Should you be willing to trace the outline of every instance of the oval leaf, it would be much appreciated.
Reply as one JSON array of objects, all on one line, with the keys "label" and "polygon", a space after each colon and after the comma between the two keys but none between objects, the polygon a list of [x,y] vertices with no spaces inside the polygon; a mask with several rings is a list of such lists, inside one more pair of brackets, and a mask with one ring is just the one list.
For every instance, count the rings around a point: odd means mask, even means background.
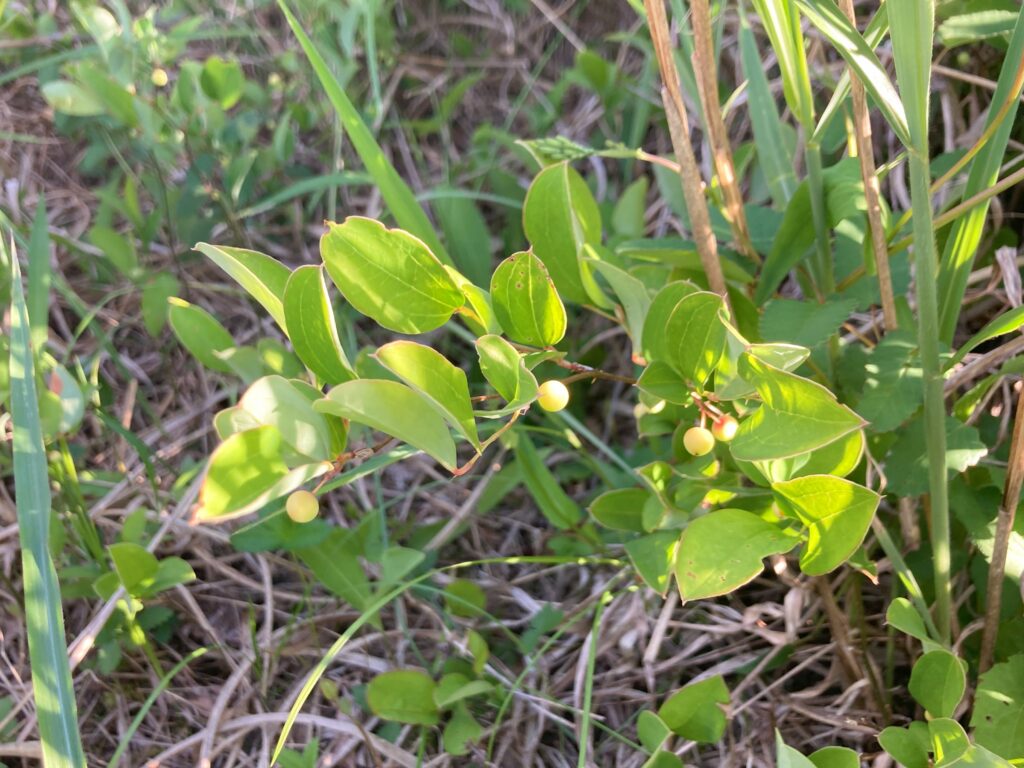
[{"label": "oval leaf", "polygon": [[353,379],[355,375],[341,345],[323,269],[312,265],[306,265],[295,270],[288,279],[284,291],[283,309],[289,336],[296,354],[309,369],[322,381],[332,385]]},{"label": "oval leaf", "polygon": [[435,683],[426,673],[418,670],[396,670],[381,674],[371,680],[366,692],[367,702],[372,712],[383,719],[414,725],[436,725],[439,721],[439,712],[434,700]]},{"label": "oval leaf", "polygon": [[219,354],[235,349],[236,345],[230,333],[208,311],[175,297],[168,299],[169,305],[168,319],[173,332],[182,344],[202,365],[211,370],[223,373],[232,373],[233,369]]},{"label": "oval leaf", "polygon": [[411,334],[423,333],[441,327],[465,302],[465,298],[440,261],[421,240],[402,230],[385,228],[380,222],[362,217],[350,217],[341,224],[328,222],[328,231],[321,239],[321,255],[331,279],[355,309],[389,330]]},{"label": "oval leaf", "polygon": [[504,260],[495,271],[491,283],[491,296],[498,321],[507,336],[514,341],[534,346],[545,347],[556,344],[565,334],[567,321],[565,309],[542,261],[531,252],[519,252]]},{"label": "oval leaf", "polygon": [[951,718],[966,691],[966,675],[962,662],[950,652],[943,650],[933,650],[920,657],[913,667],[909,684],[909,691],[916,701],[934,718]]},{"label": "oval leaf", "polygon": [[240,248],[212,245],[201,242],[194,247],[208,257],[231,277],[259,303],[264,307],[283,331],[287,332],[283,303],[285,287],[290,275],[288,268],[269,256],[256,251]]}]

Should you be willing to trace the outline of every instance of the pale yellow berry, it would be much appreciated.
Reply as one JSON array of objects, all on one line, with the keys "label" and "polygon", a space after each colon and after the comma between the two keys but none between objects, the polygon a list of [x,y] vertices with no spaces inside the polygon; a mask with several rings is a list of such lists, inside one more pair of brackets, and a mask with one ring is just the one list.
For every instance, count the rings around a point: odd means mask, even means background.
[{"label": "pale yellow berry", "polygon": [[715,442],[715,438],[709,430],[703,427],[693,427],[687,430],[683,438],[683,443],[686,450],[691,454],[695,456],[702,456],[708,454],[713,450]]},{"label": "pale yellow berry", "polygon": [[161,88],[165,87],[169,81],[169,77],[167,71],[162,68],[158,67],[153,69],[151,76],[151,80],[154,86]]},{"label": "pale yellow berry", "polygon": [[311,492],[304,490],[299,490],[290,494],[286,502],[286,513],[295,523],[308,523],[318,516],[319,505],[317,497]]},{"label": "pale yellow berry", "polygon": [[569,400],[569,392],[566,386],[560,380],[548,380],[541,384],[538,390],[538,396],[537,401],[541,408],[550,412],[555,412],[560,411],[565,408]]}]

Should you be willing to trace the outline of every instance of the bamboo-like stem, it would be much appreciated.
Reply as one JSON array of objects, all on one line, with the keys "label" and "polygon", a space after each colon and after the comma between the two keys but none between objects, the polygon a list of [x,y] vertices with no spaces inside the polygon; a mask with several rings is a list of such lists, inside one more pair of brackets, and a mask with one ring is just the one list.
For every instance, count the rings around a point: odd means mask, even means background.
[{"label": "bamboo-like stem", "polygon": [[695,244],[711,290],[721,295],[728,305],[729,301],[723,272],[719,260],[716,241],[711,225],[701,177],[689,138],[689,127],[669,34],[669,30],[663,0],[644,0],[653,45],[664,85],[662,99],[666,112],[673,149],[680,167],[680,179]]},{"label": "bamboo-like stem", "polygon": [[1002,504],[999,510],[987,582],[987,599],[978,670],[983,673],[992,666],[997,637],[1007,554],[1024,476],[1024,385],[1022,385],[1018,397]]},{"label": "bamboo-like stem", "polygon": [[915,278],[918,309],[919,343],[923,377],[925,429],[928,459],[931,518],[931,534],[935,587],[935,620],[943,642],[948,643],[951,637],[952,597],[950,566],[950,531],[946,461],[946,414],[943,393],[943,379],[939,356],[937,289],[937,265],[929,184],[930,180],[927,146],[923,145],[911,148],[909,159],[912,204],[916,212],[914,219],[914,259],[916,270]]},{"label": "bamboo-like stem", "polygon": [[732,230],[738,250],[757,265],[762,261],[752,244],[728,136],[718,97],[717,65],[714,47],[710,12],[708,0],[691,0],[691,22],[694,40],[694,49],[692,60],[714,162],[725,203],[725,214]]},{"label": "bamboo-like stem", "polygon": [[[884,323],[887,332],[899,328],[893,291],[886,233],[882,219],[881,198],[872,142],[872,132],[864,86],[851,70],[850,77],[853,112],[853,126],[865,195],[868,223],[877,271]],[[853,0],[840,0],[840,7],[856,27],[856,19]]]}]

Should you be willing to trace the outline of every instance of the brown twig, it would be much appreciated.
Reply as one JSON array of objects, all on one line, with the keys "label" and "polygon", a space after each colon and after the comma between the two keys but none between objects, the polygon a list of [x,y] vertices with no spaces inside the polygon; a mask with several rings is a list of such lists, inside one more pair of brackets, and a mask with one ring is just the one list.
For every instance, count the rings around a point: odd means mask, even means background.
[{"label": "brown twig", "polygon": [[673,149],[680,166],[680,178],[685,202],[697,251],[712,291],[721,295],[728,305],[729,301],[723,272],[719,260],[716,240],[710,224],[710,218],[703,190],[703,184],[689,138],[689,127],[671,43],[663,0],[644,0],[653,45],[664,85],[661,95],[667,118]]},{"label": "brown twig", "polygon": [[718,97],[717,63],[715,53],[708,0],[691,0],[691,18],[694,40],[694,50],[692,58],[699,94],[703,109],[709,144],[713,154],[714,162],[725,203],[725,215],[732,229],[738,250],[756,264],[760,264],[761,258],[752,245],[742,199],[742,195],[736,173],[727,131],[724,122]]},{"label": "brown twig", "polygon": [[[871,124],[864,87],[851,68],[850,81],[853,109],[853,126],[865,195],[868,222],[877,271],[885,329],[890,332],[899,328],[889,263],[887,238],[882,216],[880,189],[873,149]],[[841,0],[840,4],[843,11],[852,23],[856,26],[856,17],[852,0]]]},{"label": "brown twig", "polygon": [[979,662],[979,671],[984,672],[991,667],[997,638],[1006,560],[1009,543],[1024,477],[1024,384],[1022,384],[1017,403],[1007,472],[1001,508],[999,509],[987,584],[987,599]]}]

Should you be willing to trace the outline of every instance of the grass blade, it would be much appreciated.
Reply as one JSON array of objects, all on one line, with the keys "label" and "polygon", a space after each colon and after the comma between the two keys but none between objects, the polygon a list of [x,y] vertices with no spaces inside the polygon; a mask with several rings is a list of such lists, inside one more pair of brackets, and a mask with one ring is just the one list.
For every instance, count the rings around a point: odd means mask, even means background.
[{"label": "grass blade", "polygon": [[278,0],[279,5],[335,110],[346,133],[380,191],[383,198],[399,226],[422,240],[443,263],[455,267],[450,257],[438,238],[427,215],[417,202],[411,190],[389,161],[356,108],[284,0]]},{"label": "grass blade", "polygon": [[30,334],[32,349],[39,353],[48,340],[48,316],[52,276],[50,268],[50,243],[48,229],[48,221],[44,197],[40,196],[32,225],[28,248],[28,285],[27,308],[30,326]]},{"label": "grass blade", "polygon": [[814,105],[802,31],[798,14],[793,0],[753,0],[753,4],[764,25],[779,63],[786,102],[809,135],[814,129]]},{"label": "grass blade", "polygon": [[45,765],[49,768],[86,766],[78,729],[77,714],[68,659],[58,580],[48,547],[51,504],[46,461],[39,416],[28,314],[18,261],[12,239],[9,257],[11,265],[11,309],[10,376],[13,429],[13,453],[17,512],[22,553],[25,605],[34,696]]}]

